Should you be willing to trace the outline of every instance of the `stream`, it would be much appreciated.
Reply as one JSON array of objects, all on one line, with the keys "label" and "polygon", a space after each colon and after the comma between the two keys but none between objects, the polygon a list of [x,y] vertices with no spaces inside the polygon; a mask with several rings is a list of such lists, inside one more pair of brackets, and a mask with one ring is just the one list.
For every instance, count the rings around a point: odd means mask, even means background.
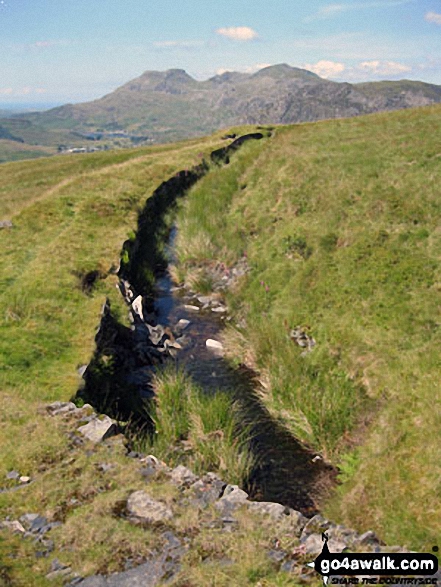
[{"label": "stream", "polygon": [[[176,229],[167,229],[166,216],[176,208],[178,198],[183,197],[191,186],[208,172],[209,167],[204,160],[199,166],[178,173],[161,184],[148,199],[139,217],[136,239],[124,242],[119,278],[120,290],[130,309],[131,329],[120,322],[107,301],[103,308],[100,327],[95,338],[96,350],[83,376],[84,385],[78,392],[77,397],[93,405],[98,411],[120,420],[128,420],[135,431],[153,432],[154,425],[143,400],[151,401],[154,396],[152,377],[172,357],[198,387],[208,394],[228,393],[239,406],[240,422],[250,430],[249,447],[254,457],[255,464],[243,487],[253,500],[277,502],[311,516],[318,512],[323,499],[335,485],[336,470],[319,455],[297,439],[278,421],[272,417],[261,400],[262,390],[256,373],[244,365],[233,367],[217,349],[207,347],[207,340],[220,341],[225,322],[231,320],[223,303],[210,296],[201,296],[174,285],[168,271],[168,263],[174,260]],[[261,133],[255,133],[238,138],[228,146],[213,152],[210,157],[214,164],[228,164],[229,158],[245,141],[265,138]],[[153,287],[143,278],[146,270],[156,277]],[[169,235],[165,254],[163,244]]]},{"label": "stream", "polygon": [[[222,330],[228,318],[226,313],[219,312],[207,303],[207,297],[196,294],[175,286],[167,270],[157,281],[155,291],[155,311],[157,322],[174,330],[181,319],[190,322],[185,329],[185,346],[176,352],[175,361],[183,369],[196,385],[207,393],[227,392],[238,401],[242,418],[251,428],[251,450],[256,458],[256,464],[244,488],[254,500],[277,502],[295,509],[308,516],[315,515],[319,510],[320,501],[335,483],[335,469],[313,451],[298,440],[280,423],[274,420],[260,400],[259,395],[263,391],[255,373],[244,365],[235,368],[217,350],[206,347],[207,338],[220,342]],[[168,248],[168,257],[173,260],[176,229],[172,229]]]}]

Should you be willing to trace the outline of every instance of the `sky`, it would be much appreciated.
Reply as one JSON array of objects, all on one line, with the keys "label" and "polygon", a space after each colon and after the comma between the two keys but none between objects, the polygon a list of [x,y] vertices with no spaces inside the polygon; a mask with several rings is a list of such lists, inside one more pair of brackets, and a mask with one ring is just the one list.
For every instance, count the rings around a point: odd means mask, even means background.
[{"label": "sky", "polygon": [[99,98],[148,70],[184,69],[197,80],[206,79],[224,71],[254,72],[265,66],[281,63],[310,70],[330,80],[356,82],[386,79],[414,79],[441,85],[441,0],[307,0],[156,0],[0,0],[0,106],[15,103],[49,104],[86,101]]}]

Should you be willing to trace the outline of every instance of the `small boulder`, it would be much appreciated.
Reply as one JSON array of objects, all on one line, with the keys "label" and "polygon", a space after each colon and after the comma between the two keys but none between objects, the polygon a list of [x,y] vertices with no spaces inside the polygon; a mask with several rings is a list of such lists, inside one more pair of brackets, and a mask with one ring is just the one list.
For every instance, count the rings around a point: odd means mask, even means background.
[{"label": "small boulder", "polygon": [[95,419],[89,422],[89,423],[78,428],[78,432],[93,443],[97,443],[117,434],[118,434],[118,425],[111,419],[107,416],[105,416],[101,419]]},{"label": "small boulder", "polygon": [[197,501],[200,505],[205,506],[218,500],[223,493],[226,483],[223,481],[213,473],[208,473],[200,479],[190,486]]},{"label": "small boulder", "polygon": [[[310,534],[302,543],[305,549],[305,553],[308,555],[315,556],[321,553],[323,548],[324,543],[321,534]],[[327,544],[329,549],[331,553],[341,553],[348,546],[345,542],[332,539],[330,539]]]},{"label": "small boulder", "polygon": [[358,537],[355,541],[357,545],[364,546],[376,546],[380,544],[381,543],[379,539],[376,534],[372,531],[367,531]]},{"label": "small boulder", "polygon": [[180,319],[176,325],[175,329],[181,332],[185,330],[190,324],[191,322],[188,320],[184,319]]},{"label": "small boulder", "polygon": [[224,347],[223,346],[221,342],[211,339],[207,339],[206,342],[206,347],[216,352],[222,352]]},{"label": "small boulder", "polygon": [[6,474],[6,478],[9,480],[18,480],[20,477],[20,473],[14,470],[12,471],[11,471]]},{"label": "small boulder", "polygon": [[54,416],[59,415],[75,412],[77,409],[76,405],[72,402],[65,402],[57,401],[45,407],[50,415]]},{"label": "small boulder", "polygon": [[179,486],[189,486],[196,482],[198,478],[192,471],[183,465],[179,465],[171,471],[170,475],[172,482]]},{"label": "small boulder", "polygon": [[194,305],[186,304],[185,306],[184,304],[184,309],[191,312],[197,312],[199,311],[199,307]]},{"label": "small boulder", "polygon": [[227,485],[221,498],[220,499],[225,501],[227,500],[231,502],[238,503],[243,503],[247,501],[249,496],[245,491],[241,489],[236,485]]},{"label": "small boulder", "polygon": [[236,509],[241,505],[247,503],[249,497],[247,493],[241,489],[236,485],[227,485],[221,498],[216,502],[215,507],[220,511],[223,516],[229,516]]},{"label": "small boulder", "polygon": [[160,502],[151,498],[145,491],[141,490],[135,492],[130,495],[127,501],[127,514],[136,521],[143,523],[147,523],[151,524],[163,522],[170,520],[173,516],[172,511],[167,506]]},{"label": "small boulder", "polygon": [[262,514],[267,515],[276,520],[284,518],[288,516],[291,510],[287,507],[277,503],[267,502],[250,502],[248,506],[249,510]]},{"label": "small boulder", "polygon": [[0,529],[5,529],[10,531],[16,533],[24,534],[26,531],[22,524],[17,520],[13,520],[15,521],[6,521],[0,522]]},{"label": "small boulder", "polygon": [[138,295],[133,301],[131,305],[134,314],[139,317],[141,321],[144,321],[143,310],[143,300],[142,296]]},{"label": "small boulder", "polygon": [[8,220],[3,220],[5,221],[0,221],[0,229],[7,228],[11,228],[13,227],[13,223],[12,222]]}]

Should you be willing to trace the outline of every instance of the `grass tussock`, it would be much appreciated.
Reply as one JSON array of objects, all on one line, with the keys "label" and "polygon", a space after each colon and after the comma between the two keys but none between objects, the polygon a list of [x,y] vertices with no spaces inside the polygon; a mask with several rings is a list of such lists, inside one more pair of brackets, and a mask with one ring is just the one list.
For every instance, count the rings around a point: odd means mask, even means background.
[{"label": "grass tussock", "polygon": [[239,425],[239,415],[237,406],[228,394],[219,392],[212,395],[208,395],[196,387],[182,371],[168,369],[157,375],[156,382],[157,401],[153,408],[153,417],[155,422],[156,432],[148,448],[157,456],[171,465],[184,464],[199,474],[209,471],[215,471],[222,475],[228,475],[228,483],[242,483],[249,473],[252,465],[252,458],[246,446],[250,439],[248,428]]}]

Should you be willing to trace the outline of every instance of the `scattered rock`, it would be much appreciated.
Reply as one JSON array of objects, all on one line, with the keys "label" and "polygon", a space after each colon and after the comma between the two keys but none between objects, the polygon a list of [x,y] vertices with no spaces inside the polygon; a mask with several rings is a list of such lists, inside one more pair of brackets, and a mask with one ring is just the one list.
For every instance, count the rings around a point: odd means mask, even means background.
[{"label": "scattered rock", "polygon": [[212,308],[212,312],[219,313],[225,313],[227,312],[227,308],[225,306],[219,305],[221,306],[214,307]]},{"label": "scattered rock", "polygon": [[19,521],[26,530],[27,531],[33,534],[43,535],[52,529],[61,525],[61,522],[55,522],[49,523],[46,517],[38,514],[30,513],[24,515],[20,517]]},{"label": "scattered rock", "polygon": [[[323,549],[323,542],[321,534],[312,534],[307,537],[303,543],[304,549],[305,554],[309,555],[314,556],[318,555]],[[335,552],[331,548],[330,549],[331,552]]]},{"label": "scattered rock", "polygon": [[287,556],[287,552],[280,550],[273,549],[268,552],[268,557],[274,562],[279,563],[283,561]]},{"label": "scattered rock", "polygon": [[[156,587],[164,577],[171,577],[180,568],[176,561],[172,559],[168,561],[164,560],[167,557],[165,555],[157,557],[135,568],[106,576],[100,575],[89,577],[80,582],[74,584],[80,587]],[[69,587],[74,585],[70,582]]]},{"label": "scattered rock", "polygon": [[356,543],[361,546],[376,546],[380,544],[380,540],[379,539],[373,531],[367,531],[361,535],[356,539]]},{"label": "scattered rock", "polygon": [[67,577],[73,573],[70,567],[62,563],[58,559],[54,559],[51,564],[51,571],[45,577],[50,580],[57,579],[63,577]]},{"label": "scattered rock", "polygon": [[211,339],[207,339],[206,342],[206,347],[213,350],[218,352],[222,352],[224,347],[223,346],[221,342]]},{"label": "scattered rock", "polygon": [[180,465],[173,469],[170,474],[172,482],[179,486],[189,486],[196,482],[198,478],[192,471],[183,465]]},{"label": "scattered rock", "polygon": [[27,484],[30,483],[31,479],[31,477],[27,476],[22,476],[19,478],[19,482],[23,484]]},{"label": "scattered rock", "polygon": [[165,334],[165,330],[163,326],[159,324],[155,326],[152,326],[148,324],[146,325],[149,331],[149,337],[152,344],[156,346],[159,345],[163,338]]},{"label": "scattered rock", "polygon": [[0,221],[0,229],[7,228],[11,228],[13,227],[13,223],[12,222],[8,220],[3,220],[5,221]]},{"label": "scattered rock", "polygon": [[213,473],[208,473],[191,486],[192,491],[199,505],[205,506],[218,500],[223,493],[226,486],[226,483]]},{"label": "scattered rock", "polygon": [[190,343],[191,341],[189,337],[185,335],[183,335],[178,338],[176,338],[176,343],[178,343],[181,347],[182,348],[187,347]]},{"label": "scattered rock", "polygon": [[313,338],[307,333],[306,329],[298,326],[291,330],[289,335],[291,339],[298,344],[301,348],[304,348],[310,351],[316,346],[316,342],[314,338]]},{"label": "scattered rock", "polygon": [[216,502],[215,507],[221,512],[224,517],[230,516],[233,511],[238,507],[248,502],[248,494],[236,485],[227,485],[221,498]]},{"label": "scattered rock", "polygon": [[27,531],[26,530],[23,526],[18,520],[13,520],[15,521],[6,521],[0,522],[0,529],[6,529],[12,532],[17,533],[23,534]]},{"label": "scattered rock", "polygon": [[144,321],[143,310],[143,299],[140,295],[135,298],[131,304],[132,309],[135,315],[138,316],[141,321]]},{"label": "scattered rock", "polygon": [[245,491],[241,489],[236,485],[227,485],[222,496],[220,500],[224,501],[228,501],[236,503],[243,503],[247,501],[249,496]]},{"label": "scattered rock", "polygon": [[69,413],[75,412],[77,409],[76,405],[72,402],[65,402],[57,401],[47,406],[46,405],[46,409],[50,415],[54,416]]},{"label": "scattered rock", "polygon": [[139,522],[153,524],[170,520],[173,516],[172,511],[164,504],[151,498],[145,491],[141,490],[131,494],[127,501],[127,512],[129,516]]},{"label": "scattered rock", "polygon": [[181,332],[185,330],[191,323],[189,320],[184,319],[180,319],[176,325],[175,329]]},{"label": "scattered rock", "polygon": [[113,464],[103,463],[99,463],[97,466],[98,471],[105,473],[115,468],[115,465]]},{"label": "scattered rock", "polygon": [[20,477],[20,473],[14,470],[12,471],[11,471],[6,474],[6,478],[10,480],[18,480]]},{"label": "scattered rock", "polygon": [[262,514],[268,515],[274,519],[278,520],[283,518],[289,516],[291,510],[287,507],[277,503],[265,502],[250,502],[248,507],[251,511],[256,512]]},{"label": "scattered rock", "polygon": [[320,534],[327,531],[331,526],[331,522],[322,516],[323,515],[318,514],[313,517],[308,521],[303,530],[302,535],[302,539],[306,539],[309,534]]},{"label": "scattered rock", "polygon": [[111,436],[118,434],[118,425],[107,416],[103,416],[102,419],[95,419],[85,425],[78,428],[78,431],[87,439],[94,443],[97,443]]},{"label": "scattered rock", "polygon": [[196,299],[203,305],[209,304],[212,302],[212,298],[211,296],[207,296],[199,295],[200,296],[196,296]]}]

